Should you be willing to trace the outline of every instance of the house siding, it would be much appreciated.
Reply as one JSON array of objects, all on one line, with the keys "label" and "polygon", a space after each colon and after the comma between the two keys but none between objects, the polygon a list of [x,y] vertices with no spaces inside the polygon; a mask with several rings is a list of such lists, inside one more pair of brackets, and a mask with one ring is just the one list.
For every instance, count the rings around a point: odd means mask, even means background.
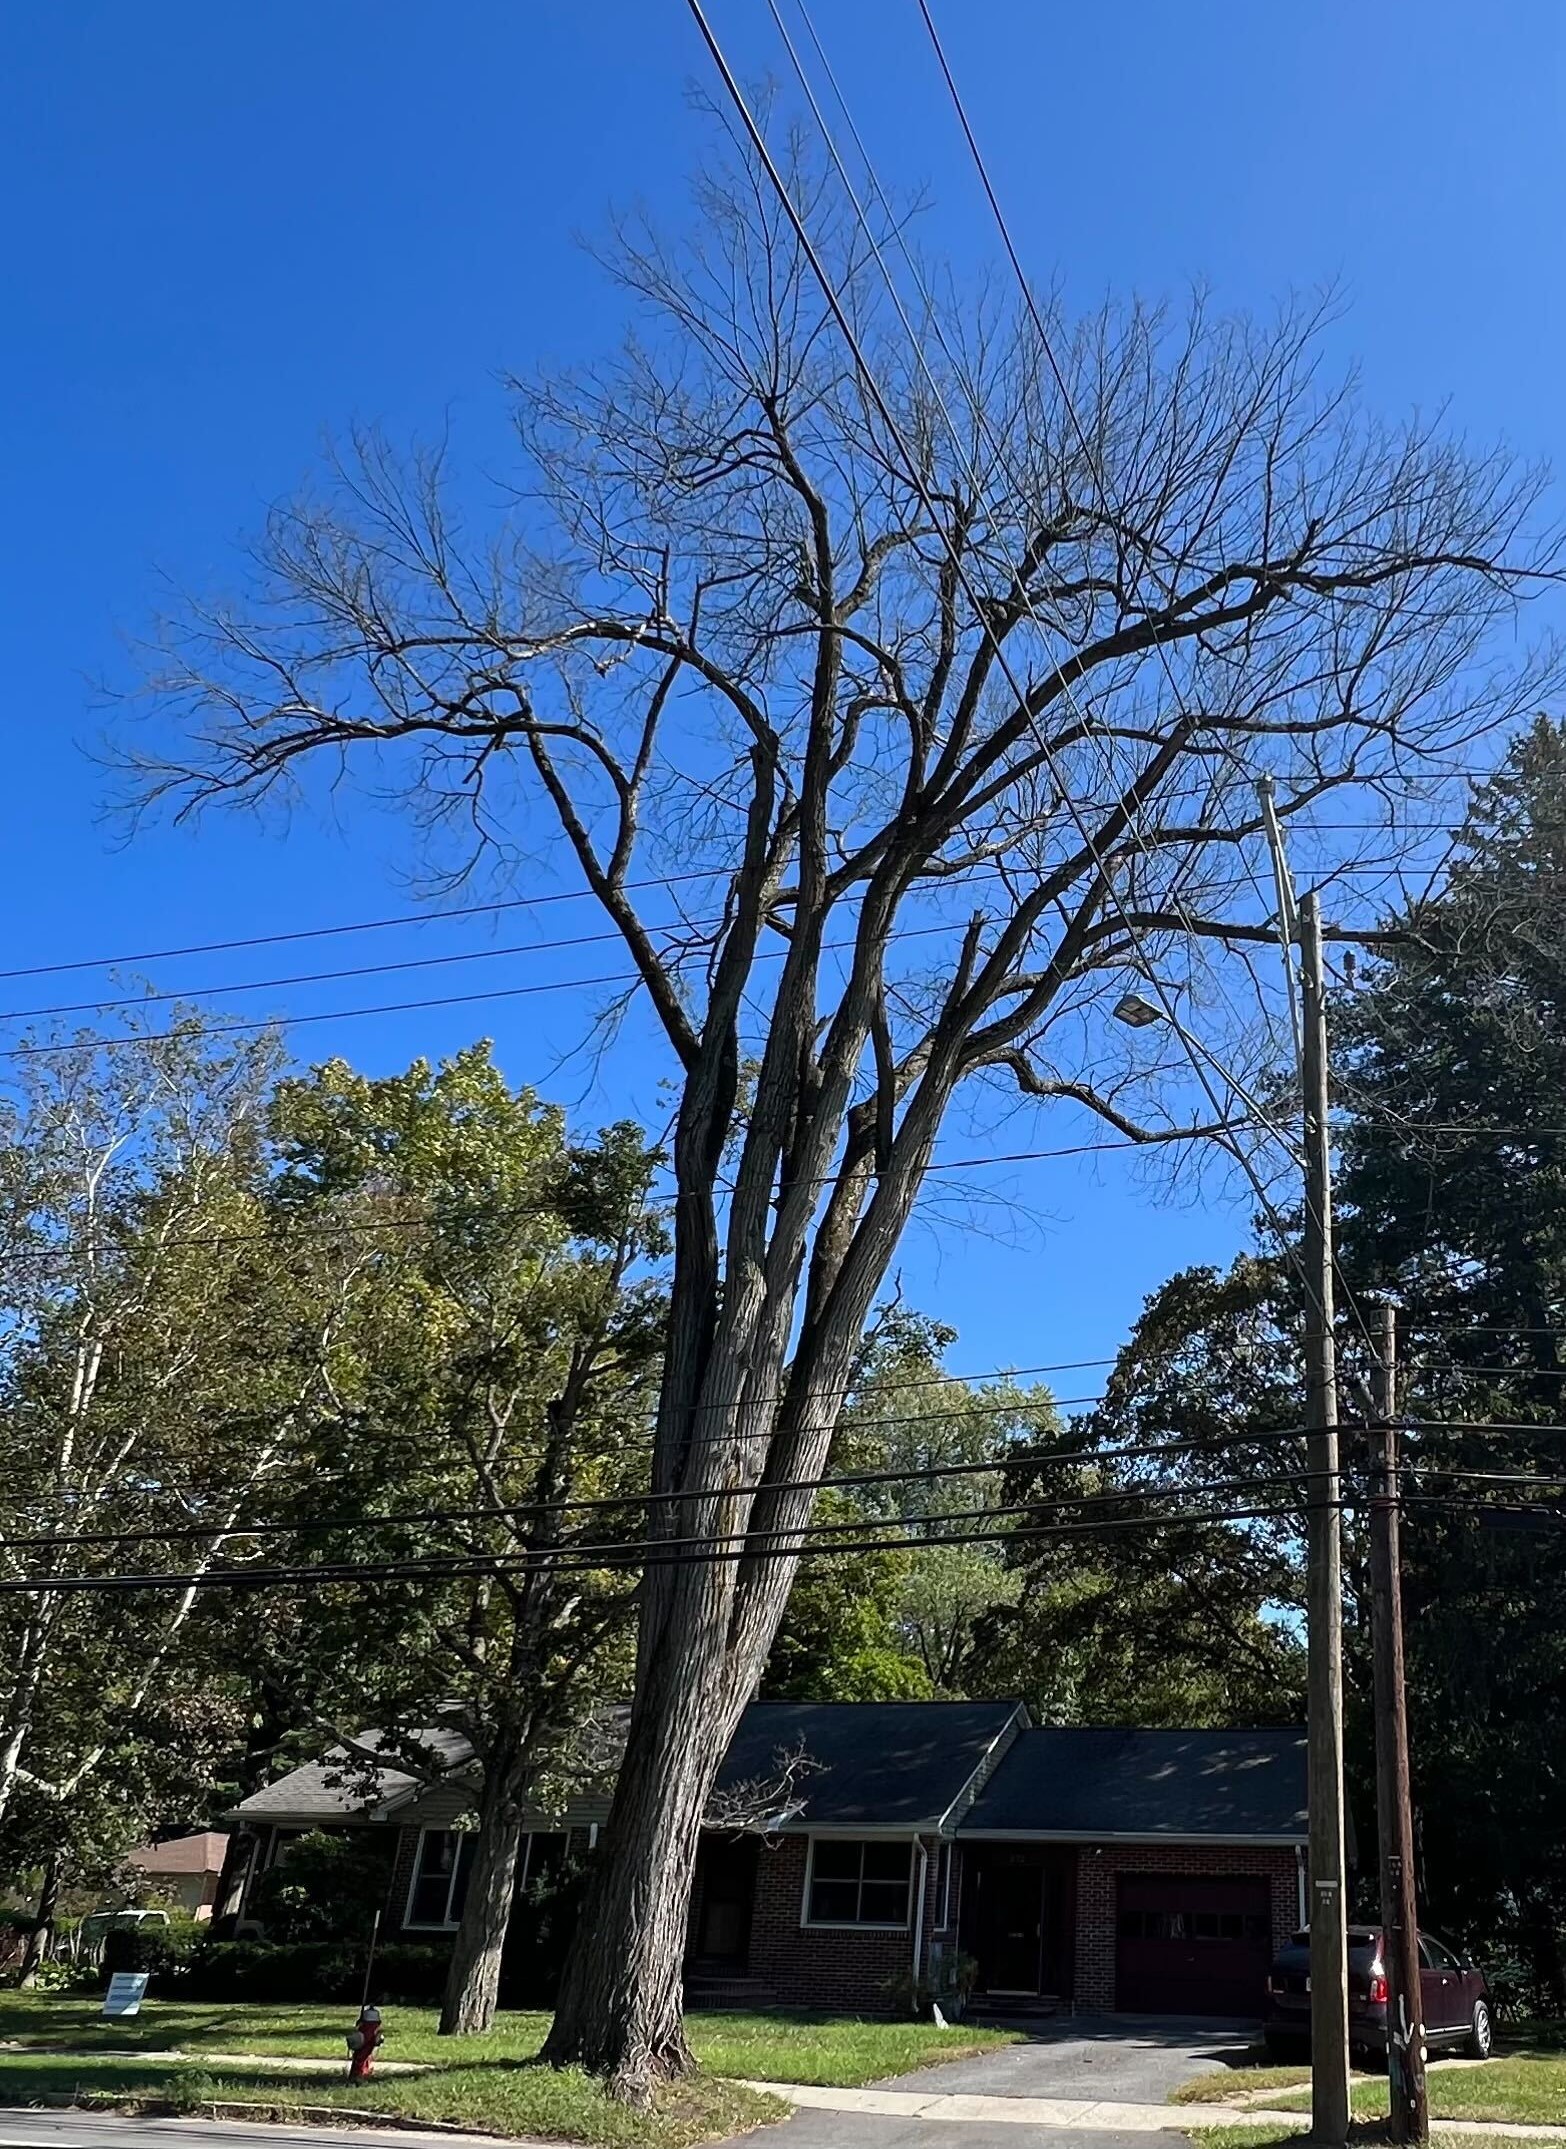
[{"label": "house siding", "polygon": [[1121,1875],[1265,1879],[1269,1884],[1274,1947],[1281,1947],[1297,1927],[1297,1860],[1292,1848],[1139,1844],[1080,1845],[1076,1861],[1076,1917],[1074,1995],[1077,2006],[1093,2010],[1112,2010],[1116,2000],[1116,1888]]}]

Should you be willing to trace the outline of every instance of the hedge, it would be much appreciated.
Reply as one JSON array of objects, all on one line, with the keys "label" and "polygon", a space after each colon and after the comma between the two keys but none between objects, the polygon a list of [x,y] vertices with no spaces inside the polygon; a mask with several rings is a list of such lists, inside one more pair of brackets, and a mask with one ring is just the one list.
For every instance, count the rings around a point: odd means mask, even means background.
[{"label": "hedge", "polygon": [[[319,1942],[283,1944],[248,1941],[205,1942],[183,1963],[151,1963],[151,1989],[163,1996],[202,2001],[248,2001],[271,2004],[321,2002],[357,2003],[364,1989],[366,1953],[363,1943]],[[439,1999],[449,1965],[449,1948],[392,1942],[376,1952],[371,1996],[382,2002],[427,2003]]]}]

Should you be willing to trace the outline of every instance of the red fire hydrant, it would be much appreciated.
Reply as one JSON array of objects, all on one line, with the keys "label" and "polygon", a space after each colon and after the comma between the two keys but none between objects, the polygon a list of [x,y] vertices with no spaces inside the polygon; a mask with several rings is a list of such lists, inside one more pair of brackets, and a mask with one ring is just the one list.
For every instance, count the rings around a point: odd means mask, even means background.
[{"label": "red fire hydrant", "polygon": [[362,2007],[357,2023],[345,2036],[350,2057],[347,2078],[349,2083],[361,2082],[371,2077],[375,2052],[384,2039],[379,2008],[367,2004]]}]

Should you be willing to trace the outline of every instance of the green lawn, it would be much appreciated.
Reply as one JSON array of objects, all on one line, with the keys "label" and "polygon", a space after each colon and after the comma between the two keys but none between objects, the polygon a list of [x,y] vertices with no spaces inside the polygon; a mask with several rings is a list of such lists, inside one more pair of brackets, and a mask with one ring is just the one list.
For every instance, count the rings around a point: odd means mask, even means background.
[{"label": "green lawn", "polygon": [[[541,2013],[504,2013],[485,2038],[439,2039],[434,2009],[388,2007],[384,2059],[432,2062],[430,2074],[380,2077],[352,2091],[335,2074],[246,2070],[241,2055],[347,2061],[343,2040],[353,2008],[149,2002],[133,2022],[104,2023],[96,2001],[0,1993],[0,2060],[0,2105],[63,2097],[187,2108],[219,2102],[254,2102],[276,2117],[298,2117],[305,2107],[365,2110],[492,2131],[643,2149],[673,2149],[734,2133],[784,2115],[784,2106],[728,2077],[850,2085],[1013,2041],[1010,2033],[899,2022],[752,2014],[692,2015],[687,2028],[704,2072],[665,2093],[652,2114],[638,2114],[611,2103],[588,2077],[542,2067],[535,2059],[549,2020]],[[190,2066],[159,2057],[174,2052],[213,2056]]]},{"label": "green lawn", "polygon": [[[1554,2040],[1524,2031],[1513,2032],[1502,2055],[1482,2065],[1432,2063],[1427,2079],[1432,2117],[1479,2121],[1566,2124],[1566,2054],[1553,2048]],[[1265,2092],[1264,2102],[1274,2110],[1303,2111],[1309,2108],[1309,2069],[1257,2065],[1220,2069],[1188,2081],[1174,2091],[1171,2101],[1178,2103],[1222,2102],[1240,2095]],[[1355,2074],[1352,2087],[1352,2107],[1356,2118],[1368,2121],[1384,2118],[1388,2110],[1388,2086],[1383,2075]],[[1216,2139],[1204,2130],[1203,2140]],[[1231,2149],[1246,2149],[1237,2141]]]},{"label": "green lawn", "polygon": [[[1555,2124],[1566,2123],[1566,2058],[1508,2056],[1477,2066],[1443,2068],[1434,2065],[1427,2076],[1430,2110],[1434,2118]],[[1383,2078],[1355,2080],[1351,2105],[1357,2118],[1384,2118],[1388,2111],[1388,2085]],[[1308,2087],[1280,2093],[1275,2109],[1306,2109],[1309,2097]]]},{"label": "green lawn", "polygon": [[[1202,2129],[1196,2138],[1202,2149],[1309,2149],[1310,2139],[1308,2133],[1277,2125],[1255,2124]],[[1518,2139],[1506,2135],[1477,2133],[1461,2137],[1461,2149],[1519,2149]],[[1379,2126],[1355,2126],[1350,2137],[1351,2149],[1364,2144],[1366,2149],[1384,2149],[1384,2132]]]},{"label": "green lawn", "polygon": [[1306,2067],[1262,2064],[1258,2062],[1220,2068],[1186,2080],[1170,2093],[1170,2102],[1196,2104],[1228,2101],[1239,2095],[1255,2092],[1285,2091],[1309,2082],[1309,2073]]},{"label": "green lawn", "polygon": [[[1307,2133],[1276,2124],[1257,2123],[1202,2128],[1194,2137],[1203,2149],[1274,2149],[1274,2145],[1287,2145],[1287,2149],[1309,2149],[1310,2138]],[[1356,2138],[1365,2139],[1356,2130]],[[1518,2149],[1514,2142],[1509,2149]]]}]

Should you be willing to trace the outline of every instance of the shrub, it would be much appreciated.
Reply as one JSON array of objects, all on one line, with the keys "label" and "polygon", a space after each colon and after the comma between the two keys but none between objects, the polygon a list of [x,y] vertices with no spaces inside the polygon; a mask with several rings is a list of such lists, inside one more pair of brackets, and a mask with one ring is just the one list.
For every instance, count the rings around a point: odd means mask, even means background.
[{"label": "shrub", "polygon": [[258,1880],[252,1894],[252,1908],[271,1940],[282,1944],[367,1939],[376,1912],[385,1905],[396,1839],[388,1834],[367,1837],[361,1829],[332,1834],[315,1829],[296,1838]]},{"label": "shrub", "polygon": [[501,1970],[500,2002],[503,2007],[552,2007],[557,1998],[566,1952],[578,1925],[587,1872],[584,1864],[567,1864],[558,1874],[524,1892],[514,1903]]},{"label": "shrub", "polygon": [[[249,2001],[278,2004],[313,2002],[356,2004],[363,1990],[366,1955],[365,1945],[339,1941],[282,1944],[260,1941],[208,1941],[195,1953],[179,1985],[180,1996],[200,2001]],[[377,1952],[371,1996],[413,2004],[437,1999],[443,1988],[450,1952],[441,1946],[394,1943]]]}]

